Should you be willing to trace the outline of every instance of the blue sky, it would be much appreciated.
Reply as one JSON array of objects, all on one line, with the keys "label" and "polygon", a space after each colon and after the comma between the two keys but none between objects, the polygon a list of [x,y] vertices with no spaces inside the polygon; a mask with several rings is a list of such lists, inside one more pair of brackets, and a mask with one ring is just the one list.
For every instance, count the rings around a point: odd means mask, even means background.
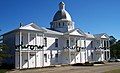
[{"label": "blue sky", "polygon": [[59,2],[63,1],[66,5],[66,9],[70,14],[72,18],[72,19],[75,23],[75,27],[79,28],[86,32],[90,32],[91,34],[102,33],[104,32],[110,35],[113,35],[115,38],[120,39],[120,4],[120,0],[0,0],[0,29],[3,31],[0,31],[0,34],[2,34],[9,31],[19,27],[19,24],[20,22],[24,24],[24,25],[29,23],[33,22],[37,24],[42,27],[49,27],[50,24],[49,24],[52,20],[53,17],[55,13],[58,9],[58,6]]}]

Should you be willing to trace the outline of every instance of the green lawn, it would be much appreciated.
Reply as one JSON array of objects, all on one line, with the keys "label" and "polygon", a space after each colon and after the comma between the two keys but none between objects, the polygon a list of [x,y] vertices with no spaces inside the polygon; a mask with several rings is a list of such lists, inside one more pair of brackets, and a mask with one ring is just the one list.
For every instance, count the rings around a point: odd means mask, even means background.
[{"label": "green lawn", "polygon": [[5,69],[0,69],[0,73],[6,73],[8,71]]},{"label": "green lawn", "polygon": [[115,69],[110,71],[104,72],[107,73],[120,73],[120,67],[119,69]]}]

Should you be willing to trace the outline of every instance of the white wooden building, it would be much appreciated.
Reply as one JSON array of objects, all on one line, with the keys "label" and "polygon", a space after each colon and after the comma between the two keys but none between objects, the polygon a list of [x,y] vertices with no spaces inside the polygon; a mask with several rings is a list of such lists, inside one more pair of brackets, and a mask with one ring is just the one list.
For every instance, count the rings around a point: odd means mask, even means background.
[{"label": "white wooden building", "polygon": [[86,33],[79,29],[76,29],[74,26],[74,22],[73,22],[71,17],[67,11],[65,9],[65,4],[62,2],[60,2],[59,5],[59,9],[54,16],[52,22],[50,22],[50,28],[45,28],[37,26],[35,23],[31,23],[20,27],[7,33],[3,34],[3,43],[7,45],[10,49],[9,53],[13,55],[12,57],[5,60],[4,62],[10,63],[14,64],[16,69],[32,68],[49,66],[52,65],[70,64],[79,63],[91,62],[102,61],[106,60],[107,61],[110,57],[110,51],[109,46],[110,48],[109,41],[109,36],[106,34],[105,33],[92,35],[93,34]]}]

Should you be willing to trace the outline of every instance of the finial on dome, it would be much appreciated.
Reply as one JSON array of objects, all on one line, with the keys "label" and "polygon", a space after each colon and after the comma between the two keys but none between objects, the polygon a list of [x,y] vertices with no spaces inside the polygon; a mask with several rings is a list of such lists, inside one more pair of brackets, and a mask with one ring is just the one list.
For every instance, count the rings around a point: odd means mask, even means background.
[{"label": "finial on dome", "polygon": [[61,10],[65,9],[65,5],[64,2],[60,2],[59,5],[59,10]]}]

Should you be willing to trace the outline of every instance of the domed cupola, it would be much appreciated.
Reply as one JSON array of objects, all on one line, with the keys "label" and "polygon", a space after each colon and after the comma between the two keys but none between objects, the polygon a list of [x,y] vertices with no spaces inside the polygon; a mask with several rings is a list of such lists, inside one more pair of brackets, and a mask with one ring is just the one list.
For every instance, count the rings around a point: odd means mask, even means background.
[{"label": "domed cupola", "polygon": [[65,4],[62,2],[60,2],[59,5],[59,9],[54,16],[53,21],[64,20],[72,21],[71,18],[71,16],[69,14],[65,9]]},{"label": "domed cupola", "polygon": [[70,14],[65,10],[65,6],[64,2],[60,2],[59,5],[59,9],[55,14],[53,18],[53,21],[49,24],[51,24],[51,29],[53,29],[57,31],[63,32],[67,32],[68,31],[74,29],[74,23],[71,18]]}]

